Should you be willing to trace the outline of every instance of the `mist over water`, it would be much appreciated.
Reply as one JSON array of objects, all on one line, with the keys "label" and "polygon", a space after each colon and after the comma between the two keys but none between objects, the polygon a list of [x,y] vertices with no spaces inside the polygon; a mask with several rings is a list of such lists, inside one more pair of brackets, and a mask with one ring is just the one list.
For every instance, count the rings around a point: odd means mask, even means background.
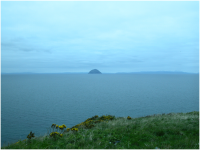
[{"label": "mist over water", "polygon": [[47,133],[53,123],[60,124],[58,125],[65,124],[69,128],[95,115],[114,115],[117,117],[124,117],[128,116],[135,117],[139,117],[156,114],[176,112],[182,112],[199,111],[199,74],[100,74],[96,75],[80,74],[30,74],[26,75],[20,74],[18,75],[1,75],[1,145],[10,142],[17,142],[19,139],[24,140],[31,130],[37,136],[41,136]]}]

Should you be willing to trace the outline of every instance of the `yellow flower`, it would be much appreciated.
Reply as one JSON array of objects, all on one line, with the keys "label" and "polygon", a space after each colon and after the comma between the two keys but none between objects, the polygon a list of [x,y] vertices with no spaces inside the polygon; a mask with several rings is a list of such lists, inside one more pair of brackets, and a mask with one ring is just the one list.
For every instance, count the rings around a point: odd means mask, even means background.
[{"label": "yellow flower", "polygon": [[64,134],[60,134],[61,138],[63,135]]},{"label": "yellow flower", "polygon": [[78,128],[73,128],[72,130],[78,131]]},{"label": "yellow flower", "polygon": [[62,126],[65,128],[66,128],[66,125],[63,124]]},{"label": "yellow flower", "polygon": [[72,132],[73,130],[78,131],[78,128],[72,128]]},{"label": "yellow flower", "polygon": [[130,120],[132,118],[129,116],[126,118]]},{"label": "yellow flower", "polygon": [[59,134],[57,132],[53,132],[49,135],[51,136],[55,134]]},{"label": "yellow flower", "polygon": [[58,128],[58,125],[56,125],[56,128]]},{"label": "yellow flower", "polygon": [[51,128],[52,127],[55,127],[56,125],[57,124],[52,124]]},{"label": "yellow flower", "polygon": [[65,128],[63,126],[59,126],[60,130],[61,129]]}]

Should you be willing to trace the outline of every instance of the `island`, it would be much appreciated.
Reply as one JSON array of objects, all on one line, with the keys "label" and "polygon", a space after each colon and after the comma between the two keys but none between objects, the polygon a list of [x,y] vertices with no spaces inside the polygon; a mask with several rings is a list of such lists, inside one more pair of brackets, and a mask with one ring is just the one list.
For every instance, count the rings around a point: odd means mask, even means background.
[{"label": "island", "polygon": [[100,70],[95,69],[91,70],[88,74],[103,74],[99,71]]}]

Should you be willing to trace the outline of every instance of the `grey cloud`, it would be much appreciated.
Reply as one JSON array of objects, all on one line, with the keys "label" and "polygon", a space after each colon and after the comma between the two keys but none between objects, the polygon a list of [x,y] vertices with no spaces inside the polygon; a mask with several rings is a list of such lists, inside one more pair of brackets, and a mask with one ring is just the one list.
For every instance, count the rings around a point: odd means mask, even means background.
[{"label": "grey cloud", "polygon": [[13,38],[9,40],[5,41],[4,40],[1,44],[1,48],[2,52],[6,50],[6,51],[10,51],[11,50],[16,52],[16,50],[18,51],[29,52],[33,51],[40,52],[42,51],[43,52],[51,53],[51,51],[53,47],[48,46],[42,47],[39,45],[37,45],[37,41],[32,40],[36,38],[30,37],[27,39],[33,39],[30,41],[25,38],[18,37],[20,38]]},{"label": "grey cloud", "polygon": [[2,42],[1,45],[2,50],[5,48],[15,48],[17,46],[13,43],[6,42]]}]

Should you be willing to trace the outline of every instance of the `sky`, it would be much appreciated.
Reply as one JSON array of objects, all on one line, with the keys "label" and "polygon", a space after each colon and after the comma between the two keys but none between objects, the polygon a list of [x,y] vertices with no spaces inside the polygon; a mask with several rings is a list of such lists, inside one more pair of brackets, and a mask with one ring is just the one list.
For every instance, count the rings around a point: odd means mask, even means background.
[{"label": "sky", "polygon": [[53,73],[76,72],[88,72],[93,69],[97,69],[103,73],[129,72],[152,71],[177,71],[195,73],[199,72],[199,1],[31,1],[1,1],[1,73],[21,73],[25,72],[38,73]]}]

